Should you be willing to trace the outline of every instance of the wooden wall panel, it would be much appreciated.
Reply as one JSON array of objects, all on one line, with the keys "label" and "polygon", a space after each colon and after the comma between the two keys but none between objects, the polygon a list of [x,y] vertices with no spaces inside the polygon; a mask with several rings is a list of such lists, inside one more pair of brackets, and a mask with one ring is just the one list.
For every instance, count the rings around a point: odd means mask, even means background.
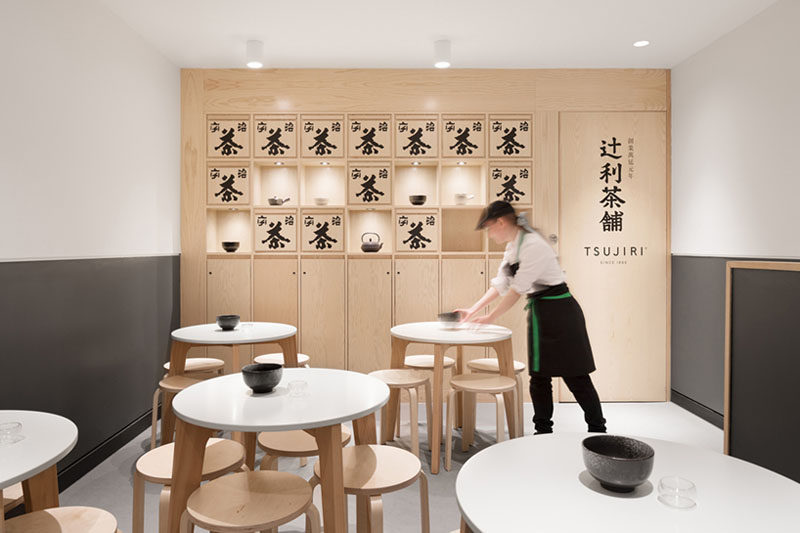
[{"label": "wooden wall panel", "polygon": [[[298,281],[300,276],[298,274],[299,263],[296,257],[289,258],[258,258],[253,263],[253,321],[286,323],[298,327],[299,323],[298,309],[299,291]],[[281,348],[276,344],[260,344],[254,346],[255,355],[278,352]]]},{"label": "wooden wall panel", "polygon": [[[437,258],[396,258],[395,263],[395,302],[394,325],[400,324],[436,320],[439,309],[439,262]],[[407,354],[433,354],[433,345],[411,344],[407,350]]]},{"label": "wooden wall panel", "polygon": [[392,326],[392,262],[390,258],[384,259],[367,259],[349,260],[348,265],[348,293],[347,304],[348,330],[347,345],[348,369],[365,373],[390,367],[391,355],[391,344],[389,332]]},{"label": "wooden wall panel", "polygon": [[544,237],[548,239],[558,255],[559,213],[559,177],[558,156],[559,144],[558,113],[553,111],[544,111],[535,113],[534,126],[535,143],[534,174],[533,195],[534,201],[533,218],[530,222]]},{"label": "wooden wall panel", "polygon": [[[214,323],[217,315],[226,314],[239,314],[242,322],[251,320],[251,267],[249,257],[238,259],[207,259],[207,288],[208,300],[206,318],[204,322]],[[231,362],[230,347],[207,347],[208,357],[216,357],[222,359],[226,362],[226,372],[240,370],[231,368]],[[251,346],[240,346],[240,363],[244,365],[250,362],[252,351]]]},{"label": "wooden wall panel", "polygon": [[[667,216],[666,165],[666,113],[562,113],[560,121],[561,154],[560,159],[561,181],[560,189],[561,257],[571,291],[582,305],[598,369],[593,378],[601,398],[622,401],[666,401],[667,286],[666,267],[668,252],[666,245]],[[611,159],[601,157],[601,141],[611,141],[614,135],[622,145],[624,162],[621,183],[610,177],[608,186],[600,178],[602,166]],[[622,231],[604,231],[600,222],[605,210],[624,212]],[[606,186],[620,188],[619,196],[627,202],[620,208],[605,209],[601,204]],[[628,174],[628,138],[634,138],[634,175]],[[562,388],[562,400],[569,396]]]},{"label": "wooden wall panel", "polygon": [[343,259],[313,259],[301,258],[301,288],[300,351],[310,356],[315,367],[345,369],[345,341],[346,337],[345,306],[345,263]]}]

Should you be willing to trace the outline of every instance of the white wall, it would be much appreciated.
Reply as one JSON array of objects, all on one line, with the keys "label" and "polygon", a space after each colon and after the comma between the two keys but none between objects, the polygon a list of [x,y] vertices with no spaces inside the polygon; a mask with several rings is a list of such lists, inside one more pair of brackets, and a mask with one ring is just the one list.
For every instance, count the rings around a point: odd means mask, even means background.
[{"label": "white wall", "polygon": [[0,213],[0,260],[172,254],[180,251],[180,71],[107,9],[90,0],[1,0],[0,5]]},{"label": "white wall", "polygon": [[678,255],[708,255],[789,258],[800,258],[800,0],[782,0],[674,68],[672,72],[672,253]]}]

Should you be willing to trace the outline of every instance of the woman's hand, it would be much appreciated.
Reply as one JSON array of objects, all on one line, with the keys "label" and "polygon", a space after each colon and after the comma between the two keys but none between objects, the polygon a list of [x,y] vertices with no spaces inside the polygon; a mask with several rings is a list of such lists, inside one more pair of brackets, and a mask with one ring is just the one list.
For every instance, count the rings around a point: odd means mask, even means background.
[{"label": "woman's hand", "polygon": [[474,316],[471,320],[471,322],[475,324],[490,324],[493,322],[493,318],[491,314],[486,314],[488,315]]},{"label": "woman's hand", "polygon": [[468,322],[475,314],[477,312],[470,309],[457,309],[453,310],[458,313],[460,317],[460,322]]}]

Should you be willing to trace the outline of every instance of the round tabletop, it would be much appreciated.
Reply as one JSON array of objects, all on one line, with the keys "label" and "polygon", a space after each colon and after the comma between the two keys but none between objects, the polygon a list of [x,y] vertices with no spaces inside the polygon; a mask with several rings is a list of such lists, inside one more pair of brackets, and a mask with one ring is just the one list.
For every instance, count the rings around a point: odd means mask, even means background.
[{"label": "round tabletop", "polygon": [[442,322],[426,322],[408,323],[395,326],[390,330],[392,336],[412,342],[455,345],[464,344],[483,344],[511,339],[512,331],[508,328],[492,324],[481,325],[466,323],[460,323],[454,328],[442,324]]},{"label": "round tabletop", "polygon": [[10,444],[0,444],[0,490],[16,483],[30,478],[52,466],[67,455],[74,447],[77,441],[78,433],[77,427],[72,421],[55,414],[33,411],[0,410],[0,424],[11,422],[21,422],[21,427],[17,435],[25,437],[21,440]]},{"label": "round tabletop", "polygon": [[[583,463],[581,441],[590,434],[550,434],[513,439],[489,447],[468,460],[459,472],[456,483],[456,496],[463,517],[475,533],[537,530],[548,531],[565,530],[603,532],[638,531],[675,533],[720,531],[735,532],[794,530],[800,522],[800,484],[766,469],[726,455],[673,442],[641,438],[655,449],[654,467],[649,480],[627,495],[606,491],[588,474]],[[658,482],[664,476],[680,476],[693,482],[696,487],[696,506],[688,510],[673,509],[658,501]]]},{"label": "round tabletop", "polygon": [[[173,400],[173,409],[179,418],[195,425],[216,429],[250,432],[308,429],[329,426],[362,417],[378,410],[389,400],[389,388],[382,381],[364,374],[342,370],[319,368],[284,368],[281,380],[271,393],[255,394],[244,383],[241,373],[232,374],[202,381],[183,390]],[[289,394],[289,384],[293,381],[303,381],[307,384],[303,396],[294,396]]]},{"label": "round tabletop", "polygon": [[263,322],[242,322],[235,329],[227,331],[222,330],[217,324],[207,324],[184,327],[173,331],[171,335],[174,340],[192,344],[222,345],[245,344],[250,344],[276,341],[290,337],[297,333],[297,328],[287,324]]}]

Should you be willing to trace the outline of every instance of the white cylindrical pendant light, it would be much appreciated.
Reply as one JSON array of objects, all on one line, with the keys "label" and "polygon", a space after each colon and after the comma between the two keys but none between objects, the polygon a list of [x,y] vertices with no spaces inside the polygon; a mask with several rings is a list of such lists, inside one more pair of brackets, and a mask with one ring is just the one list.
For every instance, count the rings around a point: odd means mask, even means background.
[{"label": "white cylindrical pendant light", "polygon": [[451,64],[450,62],[451,56],[451,45],[450,40],[444,39],[435,41],[434,46],[434,66],[437,68],[449,68]]},{"label": "white cylindrical pendant light", "polygon": [[256,40],[248,40],[246,46],[246,64],[249,68],[258,69],[263,67],[263,42]]}]

